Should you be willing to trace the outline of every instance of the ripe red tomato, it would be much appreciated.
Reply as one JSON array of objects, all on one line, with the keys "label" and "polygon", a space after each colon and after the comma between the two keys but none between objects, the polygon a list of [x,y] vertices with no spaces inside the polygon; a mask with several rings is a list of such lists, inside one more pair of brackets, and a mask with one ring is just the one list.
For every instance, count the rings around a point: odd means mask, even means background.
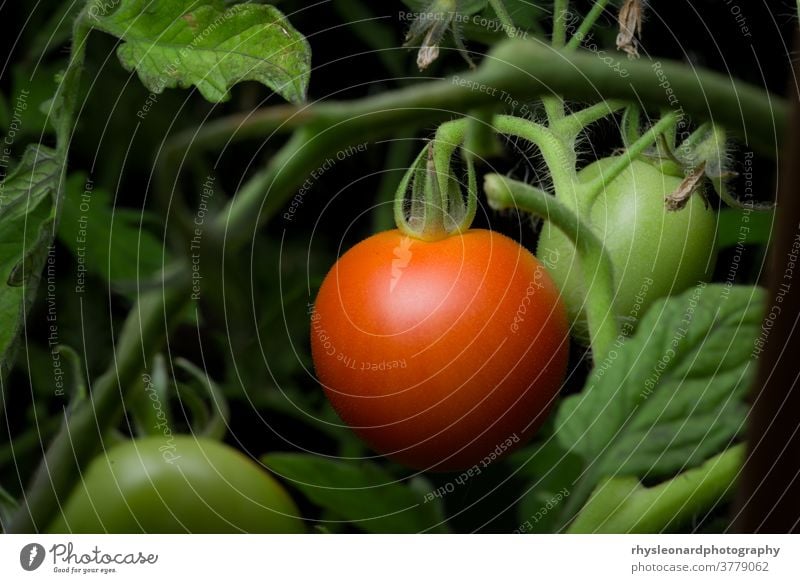
[{"label": "ripe red tomato", "polygon": [[432,243],[410,238],[395,230],[374,235],[353,247],[338,260],[321,285],[311,320],[312,354],[319,380],[337,412],[373,449],[410,467],[440,471],[462,469],[493,460],[526,441],[543,422],[565,376],[568,353],[568,329],[565,311],[554,283],[537,259],[513,240],[488,230],[473,230]]}]

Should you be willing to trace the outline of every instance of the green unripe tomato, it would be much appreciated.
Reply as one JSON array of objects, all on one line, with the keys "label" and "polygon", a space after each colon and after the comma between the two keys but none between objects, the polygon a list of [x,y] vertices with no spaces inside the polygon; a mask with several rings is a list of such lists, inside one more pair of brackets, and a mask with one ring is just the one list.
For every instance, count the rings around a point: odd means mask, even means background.
[{"label": "green unripe tomato", "polygon": [[[577,211],[584,224],[589,225],[603,242],[612,262],[615,284],[614,312],[626,333],[632,331],[633,323],[641,317],[653,301],[661,297],[679,293],[701,281],[708,281],[713,271],[716,259],[716,215],[699,196],[693,194],[685,208],[679,211],[667,211],[664,198],[675,191],[682,181],[680,177],[665,174],[647,162],[638,160],[608,184],[594,200],[579,201]],[[574,246],[558,229],[546,222],[538,242],[537,255],[544,263],[562,292],[575,337],[584,341],[589,337],[584,308],[586,294],[583,276]],[[603,175],[616,158],[604,158],[590,165],[579,173],[579,180],[587,182]]]},{"label": "green unripe tomato", "polygon": [[129,441],[113,447],[93,460],[83,475],[81,482],[70,495],[61,513],[48,530],[55,533],[185,533],[299,533],[304,531],[296,506],[280,484],[251,460],[233,448],[213,440],[184,435],[170,438],[150,437]]}]

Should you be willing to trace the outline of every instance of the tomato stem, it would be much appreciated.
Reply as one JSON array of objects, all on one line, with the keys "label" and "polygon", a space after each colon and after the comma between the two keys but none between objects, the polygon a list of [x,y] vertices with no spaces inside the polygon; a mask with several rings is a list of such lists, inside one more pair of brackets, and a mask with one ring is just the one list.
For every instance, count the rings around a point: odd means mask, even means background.
[{"label": "tomato stem", "polygon": [[227,432],[230,416],[230,411],[228,403],[221,389],[204,371],[200,369],[191,362],[183,358],[176,358],[176,365],[188,373],[203,386],[211,400],[213,405],[211,414],[205,425],[196,433],[210,438],[219,441],[223,440]]},{"label": "tomato stem", "polygon": [[642,115],[641,109],[638,105],[632,104],[628,104],[622,117],[621,129],[625,147],[629,147],[637,141],[641,137]]},{"label": "tomato stem", "polygon": [[569,13],[569,0],[555,0],[553,8],[553,23],[552,46],[556,48],[560,48],[564,46],[566,41],[566,32],[567,26],[566,19]]},{"label": "tomato stem", "polygon": [[602,242],[592,230],[584,224],[575,212],[545,192],[530,185],[495,174],[489,174],[484,177],[484,187],[490,206],[497,210],[516,208],[547,219],[570,239],[577,251],[588,290],[586,309],[592,349],[596,360],[604,359],[615,343],[622,337],[613,310],[614,289],[612,265]]},{"label": "tomato stem", "polygon": [[[451,161],[457,147],[465,140],[468,119],[461,119],[439,125],[435,139],[427,144],[405,175],[397,190],[394,207],[396,227],[407,236],[427,241],[439,240],[455,234],[467,231],[471,225],[477,210],[477,185],[472,157],[466,154],[462,158],[467,171],[466,203],[462,195],[459,181],[453,176]],[[410,189],[411,194],[410,213],[406,212],[406,197]]]},{"label": "tomato stem", "polygon": [[570,142],[555,134],[551,129],[526,119],[503,115],[499,115],[494,117],[494,124],[497,132],[522,138],[532,143],[538,147],[550,172],[556,196],[561,202],[572,208],[577,208],[578,200],[576,162],[576,154]]},{"label": "tomato stem", "polygon": [[566,50],[574,50],[579,47],[588,34],[595,23],[602,14],[609,3],[609,0],[597,0],[594,4],[592,8],[583,20],[577,31],[573,34],[566,46]]},{"label": "tomato stem", "polygon": [[648,148],[654,144],[660,135],[674,125],[681,118],[677,113],[673,112],[667,114],[647,131],[637,140],[626,149],[624,153],[615,160],[602,175],[581,186],[584,199],[591,200],[603,190],[606,184],[610,183],[630,166],[632,162]]},{"label": "tomato stem", "polygon": [[472,112],[468,118],[465,137],[464,140],[463,155],[469,157],[474,161],[481,162],[490,157],[500,156],[503,151],[502,146],[494,130],[492,122],[495,114],[492,109],[483,108]]},{"label": "tomato stem", "polygon": [[614,113],[626,107],[626,103],[618,100],[609,100],[607,101],[602,101],[596,104],[577,111],[559,120],[552,124],[551,129],[559,133],[574,139],[583,130],[589,125]]},{"label": "tomato stem", "polygon": [[513,21],[505,5],[503,0],[489,0],[489,3],[502,25],[504,30],[509,37],[513,37],[513,33],[515,26]]}]

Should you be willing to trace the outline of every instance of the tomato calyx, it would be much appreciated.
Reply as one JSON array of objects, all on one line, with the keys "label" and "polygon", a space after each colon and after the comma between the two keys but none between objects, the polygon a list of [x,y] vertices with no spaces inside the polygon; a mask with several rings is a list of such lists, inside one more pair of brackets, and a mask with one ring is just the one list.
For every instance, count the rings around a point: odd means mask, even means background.
[{"label": "tomato calyx", "polygon": [[462,160],[467,172],[466,198],[462,195],[460,181],[453,175],[451,160],[459,143],[463,140],[462,132],[455,132],[459,135],[448,136],[448,130],[454,129],[444,124],[437,133],[437,138],[424,147],[404,176],[398,187],[394,204],[395,221],[399,230],[409,237],[430,242],[439,240],[466,232],[470,228],[477,209],[477,182],[473,161],[467,156],[463,156]]},{"label": "tomato calyx", "polygon": [[[707,209],[709,204],[706,198],[706,185],[710,183],[714,191],[728,207],[761,211],[771,210],[773,205],[738,199],[731,192],[728,186],[729,181],[738,174],[728,168],[728,157],[727,135],[725,129],[711,123],[704,123],[676,146],[675,129],[660,135],[653,152],[642,157],[642,159],[657,168],[664,174],[682,178],[682,181],[675,191],[665,196],[665,204],[668,211],[677,212],[686,207],[692,195],[702,196]],[[626,135],[635,134],[633,127],[624,131]]]}]

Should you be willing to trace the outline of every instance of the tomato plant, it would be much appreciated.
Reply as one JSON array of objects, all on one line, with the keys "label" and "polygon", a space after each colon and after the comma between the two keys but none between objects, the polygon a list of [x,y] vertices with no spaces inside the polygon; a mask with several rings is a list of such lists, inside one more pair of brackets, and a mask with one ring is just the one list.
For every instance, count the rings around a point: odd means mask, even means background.
[{"label": "tomato plant", "polygon": [[503,453],[525,442],[544,421],[564,378],[568,353],[566,316],[555,286],[537,259],[513,240],[488,230],[474,230],[432,242],[417,240],[395,230],[374,235],[353,247],[337,261],[320,288],[312,318],[311,343],[316,371],[329,399],[345,421],[376,450],[414,468],[443,470],[466,469],[498,451]]},{"label": "tomato plant", "polygon": [[[797,372],[791,361],[799,218],[773,200],[778,155],[793,161],[790,101],[782,98],[791,61],[785,40],[797,27],[778,3],[724,3],[708,12],[648,1],[358,0],[255,2],[242,0],[45,0],[2,4],[3,21],[17,24],[0,78],[0,410],[8,439],[0,440],[0,527],[4,531],[299,531],[305,523],[322,532],[511,532],[729,530],[734,485],[751,504],[740,515],[792,518],[795,437],[789,388]],[[747,398],[757,368],[763,393]],[[240,452],[257,453],[268,474]],[[771,299],[759,286],[771,281]]]},{"label": "tomato plant", "polygon": [[93,460],[56,520],[49,528],[50,532],[93,533],[185,533],[299,533],[304,531],[296,506],[281,485],[254,462],[230,447],[213,440],[191,436],[174,436],[167,440],[162,437],[151,437],[128,441],[114,446]]},{"label": "tomato plant", "polygon": [[[716,260],[716,215],[701,196],[692,196],[685,207],[676,211],[667,210],[665,198],[679,188],[682,178],[665,174],[646,161],[636,160],[619,176],[607,183],[594,198],[578,201],[579,214],[598,234],[610,256],[614,279],[614,316],[629,324],[626,329],[632,329],[632,322],[642,316],[656,299],[681,292],[711,278]],[[542,230],[537,249],[539,256],[548,258],[547,268],[562,292],[576,335],[584,339],[589,338],[584,310],[587,299],[583,273],[573,245],[563,233],[548,223]],[[579,173],[579,180],[587,182],[602,176],[615,161],[615,157],[595,161]]]}]

